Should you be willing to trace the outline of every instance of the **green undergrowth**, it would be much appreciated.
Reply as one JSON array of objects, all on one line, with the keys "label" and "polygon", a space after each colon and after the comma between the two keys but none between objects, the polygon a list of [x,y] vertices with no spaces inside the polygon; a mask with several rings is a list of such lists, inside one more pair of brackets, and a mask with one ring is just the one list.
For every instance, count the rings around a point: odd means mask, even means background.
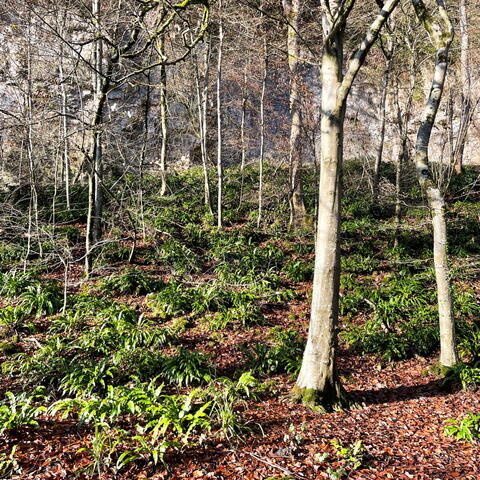
[{"label": "green undergrowth", "polygon": [[[71,211],[58,210],[58,226],[49,225],[50,190],[39,192],[40,221],[47,222],[28,252],[24,240],[0,241],[0,350],[2,373],[11,389],[0,402],[0,432],[3,436],[67,417],[88,436],[79,453],[89,458],[79,476],[121,475],[131,467],[159,466],[187,448],[220,441],[239,443],[263,431],[246,411],[264,396],[274,396],[267,385],[282,374],[292,380],[300,371],[314,270],[314,230],[289,231],[289,189],[286,169],[265,165],[264,217],[257,228],[258,166],[250,165],[242,172],[227,168],[224,205],[225,229],[216,229],[214,216],[204,204],[201,169],[169,174],[167,196],[159,197],[159,178],[145,174],[142,216],[138,195],[138,178],[129,173],[107,186],[122,199],[123,209],[106,199],[104,240],[95,251],[94,273],[86,283],[76,274],[83,251],[86,191],[73,187]],[[396,240],[391,197],[374,204],[360,162],[346,162],[341,253],[340,337],[344,347],[357,354],[374,354],[384,362],[400,361],[417,356],[436,356],[439,344],[435,281],[432,266],[431,237],[428,215],[413,184],[405,185],[405,208],[399,235]],[[449,209],[450,240],[455,315],[462,363],[446,371],[445,382],[476,390],[480,384],[480,309],[474,284],[478,267],[478,205],[467,196]],[[361,443],[343,444],[340,438],[333,448],[332,462],[319,464],[331,478],[344,478],[364,466],[366,455]],[[472,442],[478,435],[478,419],[474,414],[448,425],[447,433]],[[309,217],[314,216],[317,187],[312,169],[305,168],[305,200]],[[0,454],[0,474],[18,473],[21,467],[14,447]],[[383,181],[392,181],[394,172],[387,165],[382,171]],[[466,186],[458,183],[448,195],[457,195]],[[63,281],[65,272],[71,276],[65,293]]]}]

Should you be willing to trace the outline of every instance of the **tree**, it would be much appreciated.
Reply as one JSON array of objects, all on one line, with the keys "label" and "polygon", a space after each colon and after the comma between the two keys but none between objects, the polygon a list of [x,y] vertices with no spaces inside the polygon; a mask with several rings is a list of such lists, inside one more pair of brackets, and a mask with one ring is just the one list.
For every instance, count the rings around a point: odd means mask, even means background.
[{"label": "tree", "polygon": [[390,83],[390,78],[393,66],[395,46],[394,40],[392,36],[392,32],[387,32],[382,41],[381,47],[385,60],[385,68],[383,76],[381,101],[379,107],[379,114],[381,119],[380,140],[375,160],[372,189],[374,202],[377,203],[378,199],[378,190],[380,174],[380,168],[383,156],[385,141],[387,114],[387,102]]},{"label": "tree", "polygon": [[224,36],[223,27],[223,15],[222,0],[219,0],[219,22],[218,26],[219,30],[218,34],[219,38],[218,49],[216,85],[217,115],[217,226],[219,229],[223,227],[223,172],[222,145],[223,141],[222,132],[222,112],[221,93],[222,79],[223,45]]},{"label": "tree", "polygon": [[258,201],[257,228],[259,228],[262,220],[263,202],[264,165],[265,153],[265,127],[266,123],[265,112],[265,99],[268,71],[268,54],[267,33],[267,29],[265,25],[265,21],[262,14],[261,26],[263,33],[263,72],[262,76],[260,102],[260,143],[259,166],[259,178]]},{"label": "tree", "polygon": [[308,337],[301,368],[296,384],[295,394],[306,403],[318,403],[330,408],[333,404],[348,404],[348,400],[338,376],[336,363],[337,351],[337,333],[340,271],[340,203],[342,192],[341,179],[343,156],[343,130],[347,98],[356,77],[379,33],[389,16],[398,4],[399,0],[387,0],[370,26],[363,40],[349,62],[346,74],[342,76],[344,33],[346,24],[356,1],[352,0],[330,2],[321,0],[324,47],[323,48],[321,70],[322,95],[321,100],[321,150],[322,158],[319,191],[319,199],[312,302],[310,323]]},{"label": "tree", "polygon": [[88,171],[88,183],[89,187],[86,240],[85,271],[86,275],[90,275],[93,260],[92,253],[93,246],[97,244],[101,237],[102,231],[103,193],[102,185],[103,179],[102,136],[101,126],[103,122],[104,108],[108,91],[110,87],[113,63],[113,58],[108,57],[107,74],[103,78],[103,46],[101,37],[100,16],[100,0],[92,0],[92,16],[96,31],[93,55],[93,80],[94,102],[94,113],[92,125],[92,141],[88,161],[90,163]]},{"label": "tree", "polygon": [[423,0],[412,0],[417,15],[427,32],[435,49],[435,64],[432,84],[423,115],[422,121],[418,129],[414,159],[419,182],[426,194],[432,217],[435,276],[437,284],[440,334],[440,363],[444,366],[451,366],[459,362],[456,344],[455,331],[455,324],[453,315],[451,289],[449,275],[447,249],[447,233],[445,215],[445,200],[440,188],[433,180],[429,167],[428,149],[435,120],[443,93],[447,71],[449,50],[453,37],[453,29],[443,0],[436,0],[437,10],[434,14],[429,10]]},{"label": "tree", "polygon": [[460,124],[457,139],[452,150],[452,163],[457,174],[461,174],[463,167],[463,156],[469,128],[472,118],[473,113],[473,108],[471,96],[471,78],[470,65],[469,61],[470,57],[469,51],[470,45],[467,8],[467,0],[459,0],[459,21],[460,43],[460,68],[462,87]]},{"label": "tree", "polygon": [[300,83],[300,64],[299,55],[300,51],[298,30],[302,4],[301,0],[284,0],[283,5],[288,24],[287,29],[287,50],[290,75],[290,114],[291,118],[289,159],[290,169],[290,225],[292,229],[305,228],[307,223],[306,212],[303,196],[302,173],[302,117]]},{"label": "tree", "polygon": [[[406,22],[394,24],[396,40],[398,44],[395,49],[395,55],[393,59],[395,66],[392,95],[394,108],[394,123],[398,131],[396,141],[398,145],[398,151],[395,164],[395,224],[394,247],[398,247],[399,242],[402,212],[402,182],[404,171],[404,167],[410,159],[408,127],[413,114],[414,102],[414,94],[416,87],[418,74],[417,69],[418,59],[418,36],[411,24],[412,20],[406,16]],[[407,88],[403,89],[405,82],[402,78],[402,72],[409,75],[405,75],[408,79]],[[401,93],[402,89],[407,91],[403,96],[403,103]],[[405,72],[405,64],[408,64],[408,70]]]},{"label": "tree", "polygon": [[[166,2],[143,2],[136,12],[129,29],[120,33],[118,18],[114,25],[113,34],[102,28],[100,20],[100,0],[92,0],[92,14],[96,32],[95,41],[93,72],[95,88],[93,119],[91,123],[92,135],[91,149],[86,155],[89,166],[89,200],[86,239],[85,272],[87,278],[91,271],[93,260],[93,251],[101,237],[102,223],[103,195],[102,127],[108,95],[112,89],[124,83],[127,79],[158,66],[163,68],[167,65],[177,63],[184,59],[201,39],[208,25],[209,15],[209,8],[206,2],[194,0],[184,0],[180,3],[165,8]],[[133,61],[143,55],[164,36],[167,30],[181,12],[198,3],[203,6],[203,15],[198,32],[193,41],[183,44],[187,51],[173,60],[166,57],[161,48],[158,61],[141,66],[119,77],[116,72],[121,62]],[[152,31],[144,32],[143,26],[148,15],[158,10]],[[104,59],[102,46],[104,41],[109,45],[108,53]],[[162,167],[163,182],[162,189],[166,188],[165,171],[165,163]],[[164,129],[162,142],[166,141],[166,133]],[[164,107],[167,99],[163,98]],[[162,90],[165,95],[162,82]]]},{"label": "tree", "polygon": [[208,102],[209,82],[208,84],[211,50],[211,41],[210,36],[207,36],[203,62],[203,82],[201,86],[200,79],[198,55],[196,53],[192,56],[193,62],[198,120],[198,126],[200,146],[204,179],[204,203],[208,208],[209,212],[213,215],[210,191],[210,185],[208,173],[208,129],[207,116]]},{"label": "tree", "polygon": [[[167,189],[167,181],[166,164],[168,140],[167,99],[167,73],[166,66],[162,63],[160,66],[160,96],[159,103],[160,113],[161,135],[160,168],[161,181],[160,196],[164,196]],[[158,40],[157,45],[157,50],[161,61],[166,61],[165,48],[165,41],[162,35]]]}]

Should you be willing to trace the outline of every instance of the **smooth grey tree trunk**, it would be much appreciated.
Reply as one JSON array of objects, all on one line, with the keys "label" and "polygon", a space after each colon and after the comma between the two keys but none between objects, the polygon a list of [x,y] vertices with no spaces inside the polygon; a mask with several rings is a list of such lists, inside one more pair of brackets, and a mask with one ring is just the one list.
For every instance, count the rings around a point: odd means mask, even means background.
[{"label": "smooth grey tree trunk", "polygon": [[[102,129],[97,127],[103,123],[103,105],[102,107],[102,115],[94,130],[94,174],[94,214],[92,224],[93,243],[96,244],[100,239],[102,235],[103,194],[102,188],[103,170],[103,151],[102,138],[103,134]],[[94,54],[95,56],[94,63],[95,67],[94,78],[96,105],[104,104],[105,100],[102,96],[105,95],[102,90],[103,52],[103,43],[100,37],[99,17],[100,13],[100,0],[93,0],[93,7],[92,11],[98,30],[98,37],[95,42]]]},{"label": "smooth grey tree trunk", "polygon": [[398,247],[401,227],[402,209],[402,198],[401,200],[402,190],[403,166],[410,157],[408,145],[409,140],[408,133],[408,128],[410,120],[412,116],[413,104],[413,96],[416,84],[416,50],[414,45],[410,43],[407,38],[407,43],[409,47],[411,59],[409,77],[409,85],[406,103],[403,112],[400,103],[400,87],[398,77],[395,81],[394,98],[394,102],[396,106],[396,114],[399,133],[399,150],[396,163],[395,202],[395,223],[394,246],[396,249]]},{"label": "smooth grey tree trunk", "polygon": [[320,179],[315,259],[311,315],[307,342],[294,394],[307,404],[320,404],[327,408],[337,405],[348,405],[349,401],[339,379],[337,371],[337,337],[340,267],[340,204],[342,192],[343,129],[347,99],[354,81],[371,47],[377,38],[382,27],[400,0],[387,0],[368,30],[363,41],[349,62],[345,76],[342,79],[344,26],[352,9],[342,9],[335,3],[337,10],[332,12],[331,5],[322,0],[324,43],[321,70],[322,93],[321,102],[321,147],[322,161]]},{"label": "smooth grey tree trunk", "polygon": [[[61,125],[63,138],[63,146],[62,150],[63,162],[63,181],[65,186],[66,204],[67,211],[71,209],[70,200],[70,169],[71,171],[70,162],[68,128],[68,120],[67,116],[68,112],[68,102],[66,84],[65,86],[66,80],[64,69],[64,51],[63,42],[60,42],[59,71],[60,93],[61,109],[62,121]],[[61,34],[63,37],[63,33],[61,30]]]},{"label": "smooth grey tree trunk", "polygon": [[244,179],[245,174],[246,154],[246,141],[245,137],[246,115],[246,110],[248,98],[248,93],[247,86],[249,63],[248,61],[245,63],[244,72],[242,93],[241,112],[240,134],[241,148],[241,157],[240,172],[241,180],[238,209],[242,204],[243,199]]},{"label": "smooth grey tree trunk", "polygon": [[218,9],[219,7],[219,40],[218,47],[217,70],[217,84],[216,89],[217,111],[217,226],[219,229],[223,227],[223,170],[222,147],[223,140],[222,133],[222,107],[221,98],[223,50],[223,41],[224,37],[223,28],[223,21],[222,0],[219,0]]},{"label": "smooth grey tree trunk", "polygon": [[340,247],[339,243],[340,223],[341,176],[344,112],[344,107],[337,102],[337,93],[342,80],[341,72],[343,56],[342,36],[337,35],[334,41],[324,47],[321,72],[322,90],[321,146],[322,162],[320,178],[315,264],[310,327],[301,369],[296,385],[303,390],[302,397],[306,403],[320,403],[327,406],[344,401],[345,394],[338,378],[336,362],[337,342],[336,330],[338,319],[340,264]]},{"label": "smooth grey tree trunk", "polygon": [[202,113],[203,151],[203,158],[205,189],[205,201],[208,205],[210,212],[212,212],[212,206],[210,188],[210,184],[208,174],[208,163],[209,159],[208,152],[208,125],[207,118],[208,108],[209,86],[210,60],[212,48],[211,47],[211,37],[208,35],[207,44],[207,49],[205,53],[204,64],[204,74],[202,94]]},{"label": "smooth grey tree trunk", "polygon": [[94,106],[92,126],[92,143],[88,157],[89,166],[88,185],[89,189],[88,200],[86,242],[85,267],[85,274],[88,278],[91,272],[93,264],[93,250],[101,238],[102,232],[103,197],[102,184],[103,171],[102,150],[102,133],[103,113],[107,95],[109,83],[109,78],[108,73],[105,79],[102,79],[103,65],[103,52],[99,22],[100,8],[100,0],[93,0],[92,5],[92,13],[97,32],[93,55],[94,57],[93,83],[94,93]]},{"label": "smooth grey tree trunk", "polygon": [[381,120],[380,137],[379,144],[375,161],[374,168],[373,183],[372,187],[374,203],[377,203],[379,194],[378,190],[380,174],[380,167],[382,162],[384,149],[387,118],[387,102],[390,83],[390,77],[393,65],[393,60],[394,46],[392,38],[389,36],[387,40],[388,43],[386,49],[383,50],[386,64],[383,78],[381,102],[380,101],[379,112]]},{"label": "smooth grey tree trunk", "polygon": [[31,24],[29,20],[27,48],[26,55],[27,73],[26,110],[26,133],[27,139],[26,143],[29,172],[31,198],[30,199],[28,237],[26,259],[28,258],[31,248],[32,226],[35,230],[39,256],[43,257],[43,247],[41,239],[39,218],[38,197],[37,183],[34,153],[33,129],[34,117],[33,94],[32,48],[32,32],[30,26]]},{"label": "smooth grey tree trunk", "polygon": [[210,40],[207,38],[207,46],[204,58],[204,70],[203,87],[200,86],[200,78],[198,64],[194,55],[194,70],[197,101],[197,106],[199,129],[200,148],[201,152],[204,181],[204,203],[208,208],[209,212],[213,215],[211,200],[209,176],[208,175],[208,160],[207,137],[207,119],[208,97],[208,82],[210,59],[211,47]]},{"label": "smooth grey tree trunk", "polygon": [[438,10],[433,14],[429,11],[422,0],[412,0],[417,15],[428,32],[436,51],[434,72],[432,84],[417,136],[415,151],[415,163],[419,182],[426,194],[432,217],[434,261],[438,300],[440,339],[440,363],[444,366],[451,366],[459,362],[456,343],[455,326],[452,308],[452,301],[447,252],[447,231],[444,211],[445,203],[443,195],[439,187],[433,181],[429,167],[428,149],[432,131],[444,88],[447,71],[449,50],[453,37],[453,30],[443,0],[436,0]]},{"label": "smooth grey tree trunk", "polygon": [[151,105],[151,73],[149,69],[146,75],[146,87],[144,111],[143,126],[143,136],[142,147],[139,158],[139,183],[138,192],[141,224],[143,241],[145,241],[146,237],[145,211],[144,198],[144,171],[147,155],[147,151],[149,140],[149,124]]}]

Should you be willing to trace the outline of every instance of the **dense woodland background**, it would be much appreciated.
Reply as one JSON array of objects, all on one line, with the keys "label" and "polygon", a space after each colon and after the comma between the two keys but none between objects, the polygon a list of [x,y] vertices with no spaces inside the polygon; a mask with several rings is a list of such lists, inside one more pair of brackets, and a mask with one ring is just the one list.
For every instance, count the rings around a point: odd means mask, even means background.
[{"label": "dense woodland background", "polygon": [[14,1],[0,9],[0,478],[31,479],[91,478],[104,479],[430,479],[480,479],[480,286],[479,21],[480,7],[472,0],[215,1],[186,0],[177,4],[162,0]]}]

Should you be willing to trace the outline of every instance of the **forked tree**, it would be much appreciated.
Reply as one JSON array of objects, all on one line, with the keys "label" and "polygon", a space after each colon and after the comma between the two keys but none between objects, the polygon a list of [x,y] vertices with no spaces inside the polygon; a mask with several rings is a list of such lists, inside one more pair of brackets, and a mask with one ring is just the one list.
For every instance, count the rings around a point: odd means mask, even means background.
[{"label": "forked tree", "polygon": [[339,379],[337,371],[337,334],[340,272],[340,203],[342,192],[341,180],[343,156],[343,132],[345,113],[347,100],[354,81],[380,31],[400,0],[387,0],[382,6],[366,33],[363,40],[349,62],[345,75],[343,75],[343,64],[344,58],[343,47],[346,24],[356,0],[321,0],[323,35],[323,48],[321,70],[322,95],[321,100],[321,153],[322,157],[319,193],[315,262],[310,325],[300,373],[296,383],[295,394],[307,404],[321,404],[328,408],[336,404],[348,404],[348,399]]}]

